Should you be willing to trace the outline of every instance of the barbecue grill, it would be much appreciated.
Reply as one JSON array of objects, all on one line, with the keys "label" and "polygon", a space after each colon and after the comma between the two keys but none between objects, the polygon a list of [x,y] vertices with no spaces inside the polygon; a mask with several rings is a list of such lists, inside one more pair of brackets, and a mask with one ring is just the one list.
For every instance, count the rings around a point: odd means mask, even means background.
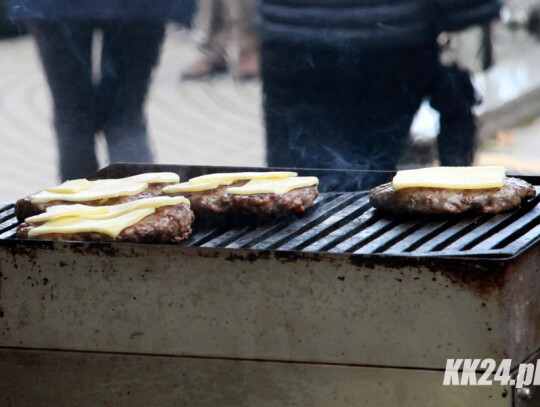
[{"label": "barbecue grill", "polygon": [[[94,243],[17,240],[13,237],[17,224],[12,203],[0,206],[0,406],[128,405],[245,406],[483,406],[539,406],[540,392],[533,387],[516,392],[511,386],[442,386],[444,370],[448,358],[512,359],[514,365],[540,357],[540,195],[517,210],[499,215],[467,215],[449,218],[402,218],[380,214],[370,206],[368,192],[338,191],[321,193],[313,208],[303,215],[255,225],[242,223],[224,226],[199,226],[188,240],[177,245]],[[93,178],[115,178],[156,171],[176,171],[183,180],[206,173],[268,169],[122,164],[114,164],[94,174]],[[323,183],[334,178],[362,176],[362,171],[300,170],[301,175],[318,175]],[[523,177],[538,186],[540,179]]]}]

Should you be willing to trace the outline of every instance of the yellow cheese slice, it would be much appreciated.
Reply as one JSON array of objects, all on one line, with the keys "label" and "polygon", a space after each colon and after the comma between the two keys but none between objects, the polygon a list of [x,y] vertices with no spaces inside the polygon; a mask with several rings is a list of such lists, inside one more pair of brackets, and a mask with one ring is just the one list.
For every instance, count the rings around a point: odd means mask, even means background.
[{"label": "yellow cheese slice", "polygon": [[392,182],[393,189],[398,190],[406,188],[419,187],[426,187],[452,189],[476,189],[499,188],[503,186],[506,178],[506,168],[503,166],[478,166],[476,167],[435,167],[411,170],[398,171]]},{"label": "yellow cheese slice", "polygon": [[29,237],[45,234],[61,234],[87,232],[95,232],[102,233],[111,237],[115,238],[126,228],[133,225],[149,215],[155,212],[155,208],[145,208],[129,212],[117,217],[110,219],[97,220],[93,219],[87,219],[80,217],[67,217],[49,221],[38,227],[32,229],[28,232]]},{"label": "yellow cheese slice", "polygon": [[47,208],[46,212],[32,217],[26,218],[25,222],[30,223],[38,223],[68,217],[78,217],[88,219],[109,219],[134,210],[149,208],[156,208],[164,206],[172,206],[180,204],[186,204],[189,208],[190,204],[188,199],[179,195],[178,197],[154,197],[142,199],[127,203],[115,205],[103,206],[90,206],[78,204],[72,205],[58,205]]},{"label": "yellow cheese slice", "polygon": [[189,208],[190,204],[188,199],[182,196],[176,197],[157,197],[147,198],[126,203],[117,205],[112,205],[105,207],[108,209],[108,213],[98,214],[91,214],[84,216],[87,219],[94,219],[98,220],[105,219],[110,219],[124,214],[125,213],[136,210],[150,208],[157,208],[165,206],[172,206],[182,204],[186,204]]},{"label": "yellow cheese slice", "polygon": [[90,182],[86,179],[78,179],[66,181],[60,185],[50,188],[46,189],[46,191],[58,193],[76,193],[86,189],[90,188]]},{"label": "yellow cheese slice", "polygon": [[276,178],[280,178],[293,177],[298,175],[294,172],[288,172],[276,171],[274,172],[247,172],[225,173],[219,173],[209,174],[193,178],[189,180],[189,184],[197,184],[206,183],[214,181],[229,181],[234,182],[234,181],[255,179]]},{"label": "yellow cheese slice", "polygon": [[216,189],[220,186],[225,185],[229,185],[234,182],[230,180],[218,180],[197,184],[191,184],[188,182],[180,183],[165,187],[163,190],[166,193],[172,193],[193,192],[197,192]]},{"label": "yellow cheese slice", "polygon": [[47,208],[45,213],[26,218],[24,222],[31,223],[38,223],[63,217],[79,216],[83,216],[91,214],[101,214],[108,213],[108,206],[91,206],[79,204],[75,204],[73,205],[57,205]]},{"label": "yellow cheese slice", "polygon": [[128,182],[135,182],[140,183],[138,182],[147,183],[176,183],[180,182],[180,178],[178,174],[170,172],[158,172],[154,173],[145,173],[119,179],[117,181]]},{"label": "yellow cheese slice", "polygon": [[231,187],[226,190],[226,193],[238,195],[251,195],[263,193],[270,193],[283,194],[295,189],[309,186],[318,185],[319,182],[317,177],[291,177],[287,178],[255,179],[240,187]]},{"label": "yellow cheese slice", "polygon": [[69,180],[57,186],[45,189],[45,191],[59,193],[76,193],[88,189],[93,185],[113,184],[122,183],[122,184],[129,183],[178,183],[180,180],[179,175],[171,172],[158,172],[154,173],[145,173],[123,178],[88,181],[87,179],[83,179]]},{"label": "yellow cheese slice", "polygon": [[108,182],[104,183],[96,182],[92,182],[90,188],[74,193],[59,193],[46,191],[42,191],[30,197],[31,202],[36,203],[43,203],[60,200],[62,201],[79,202],[107,199],[127,195],[135,195],[142,192],[148,187],[148,183],[115,183]]}]

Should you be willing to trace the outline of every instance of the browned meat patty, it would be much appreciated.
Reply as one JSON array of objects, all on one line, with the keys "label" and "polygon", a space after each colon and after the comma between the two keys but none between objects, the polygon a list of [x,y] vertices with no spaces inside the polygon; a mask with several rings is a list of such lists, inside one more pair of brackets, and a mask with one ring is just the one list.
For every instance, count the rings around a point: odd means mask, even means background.
[{"label": "browned meat patty", "polygon": [[284,194],[273,194],[239,195],[232,195],[233,205],[237,213],[260,216],[264,217],[279,214],[299,214],[305,212],[308,208],[312,206],[319,193],[316,185],[292,190]]},{"label": "browned meat patty", "polygon": [[[191,193],[181,193],[191,201],[191,207],[198,219],[214,218],[232,215],[246,215],[258,217],[268,217],[286,214],[300,214],[313,205],[314,202],[318,195],[318,191],[317,186],[304,187],[296,189],[284,194],[276,194],[232,195],[225,192],[230,186],[222,186],[213,190]],[[248,181],[242,181],[232,184],[231,186],[241,186]]]},{"label": "browned meat patty", "polygon": [[[86,232],[67,234],[45,234],[31,237],[32,239],[51,240],[86,241],[109,241],[139,243],[161,243],[172,242],[177,243],[187,238],[192,231],[191,226],[194,220],[194,213],[184,204],[162,207],[156,209],[155,213],[149,215],[137,223],[131,226],[126,228],[114,239],[107,235],[95,232]],[[37,226],[23,222],[17,229],[16,234],[17,238],[26,239],[30,230]]]},{"label": "browned meat patty", "polygon": [[394,191],[390,182],[370,190],[370,201],[373,207],[395,214],[457,214],[470,211],[479,213],[494,214],[510,210],[520,206],[522,201],[533,198],[537,195],[534,186],[520,179],[508,177],[503,187],[493,189],[461,190],[434,188],[410,188]]},{"label": "browned meat patty", "polygon": [[53,201],[45,203],[32,203],[29,196],[18,200],[15,205],[15,213],[19,221],[23,222],[28,217],[44,213],[48,207],[57,205],[82,204],[92,206],[96,206],[113,205],[125,203],[145,198],[160,196],[163,188],[171,184],[165,183],[154,183],[149,185],[147,189],[136,195],[129,195],[121,196],[104,200],[98,200],[82,202],[58,201]]},{"label": "browned meat patty", "polygon": [[224,185],[212,190],[197,192],[184,192],[173,195],[181,195],[186,197],[190,201],[192,210],[194,211],[198,219],[218,215],[225,215],[231,213],[233,210],[232,196],[226,193],[227,188],[231,186],[243,186],[248,181],[241,181],[228,185]]}]

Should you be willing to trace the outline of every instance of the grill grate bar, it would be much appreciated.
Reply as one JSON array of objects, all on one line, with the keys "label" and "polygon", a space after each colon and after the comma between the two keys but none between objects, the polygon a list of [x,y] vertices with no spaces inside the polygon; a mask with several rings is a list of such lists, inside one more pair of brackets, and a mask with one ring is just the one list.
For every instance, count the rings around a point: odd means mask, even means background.
[{"label": "grill grate bar", "polygon": [[182,244],[188,246],[200,246],[213,239],[227,232],[228,229],[222,228],[218,229],[209,229],[211,230],[206,229],[195,233],[190,236],[187,240],[181,243]]},{"label": "grill grate bar", "polygon": [[14,229],[7,231],[3,233],[0,233],[0,240],[5,239],[12,239],[16,237],[16,233]]},{"label": "grill grate bar", "polygon": [[15,236],[15,234],[16,230],[15,230],[19,223],[17,219],[14,217],[3,222],[0,226],[0,239],[5,238],[11,238],[11,237]]},{"label": "grill grate bar", "polygon": [[[328,251],[336,253],[353,252],[363,245],[374,239],[379,235],[385,232],[396,224],[396,222],[389,219],[378,219],[374,216],[372,219],[368,218],[357,229],[354,234]],[[373,215],[372,211],[371,215]]]},{"label": "grill grate bar", "polygon": [[359,217],[350,221],[350,222],[344,225],[340,228],[323,237],[319,240],[312,243],[304,248],[305,251],[327,251],[341,244],[358,233],[358,231],[376,222],[378,218],[374,216],[375,210],[371,207]]},{"label": "grill grate bar", "polygon": [[401,254],[404,252],[411,252],[422,245],[426,241],[452,225],[446,220],[442,220],[440,221],[432,221],[427,223],[423,222],[418,222],[419,228],[414,231],[395,243],[390,247],[387,248],[384,252],[388,254]]},{"label": "grill grate bar", "polygon": [[509,218],[508,214],[497,214],[489,217],[486,215],[487,219],[475,229],[474,233],[470,233],[463,236],[451,243],[446,249],[449,250],[466,250],[472,248],[478,243],[488,238],[496,232]]},{"label": "grill grate bar", "polygon": [[8,203],[0,202],[0,213],[9,209],[14,208],[14,204],[12,203]]},{"label": "grill grate bar", "polygon": [[0,213],[0,224],[11,218],[15,217],[15,211],[13,206],[11,207],[7,207],[3,209]]},{"label": "grill grate bar", "polygon": [[521,250],[523,247],[528,245],[538,238],[540,235],[540,224],[539,223],[521,237],[519,240],[514,240],[513,243],[509,244],[505,247],[506,251],[511,253],[515,253]]},{"label": "grill grate bar", "polygon": [[230,243],[245,235],[250,232],[256,228],[253,226],[249,226],[239,229],[231,229],[220,235],[208,241],[201,245],[201,247],[226,247]]},{"label": "grill grate bar", "polygon": [[472,231],[478,222],[478,218],[471,219],[471,217],[456,221],[456,220],[449,221],[444,229],[438,234],[437,234],[410,253],[419,254],[425,254],[431,252],[439,252],[446,248],[449,245],[462,236],[462,234]]},{"label": "grill grate bar", "polygon": [[415,232],[423,226],[420,222],[412,221],[401,223],[386,233],[355,251],[354,254],[361,254],[380,253],[384,252]]},{"label": "grill grate bar", "polygon": [[287,218],[279,221],[274,222],[268,225],[254,230],[229,243],[226,247],[229,248],[251,248],[251,245],[255,244],[262,241],[268,237],[278,233],[289,225],[291,218]]},{"label": "grill grate bar", "polygon": [[485,224],[485,228],[483,224],[479,229],[485,229],[487,230],[477,230],[477,236],[471,236],[468,240],[459,250],[469,250],[473,248],[478,244],[486,240],[491,236],[499,232],[510,225],[510,224],[515,225],[517,221],[528,213],[538,202],[540,196],[537,196],[534,200],[525,204],[520,208],[509,213],[496,215]]},{"label": "grill grate bar", "polygon": [[296,220],[288,225],[278,234],[274,234],[269,236],[263,240],[251,246],[254,249],[274,249],[291,240],[310,229],[321,223],[330,215],[339,211],[357,199],[357,194],[342,194],[326,205],[322,205],[317,208],[307,216]]},{"label": "grill grate bar", "polygon": [[[243,236],[239,239],[230,243],[225,247],[229,248],[250,248],[251,245],[259,242],[274,234],[279,233],[290,224],[291,218],[285,218],[287,219],[282,219],[264,226],[262,226]],[[300,219],[303,219],[310,216],[315,212],[319,213],[323,205],[330,203],[340,196],[340,194],[320,194],[315,203],[313,209],[306,214],[302,215]]]},{"label": "grill grate bar", "polygon": [[[503,229],[474,246],[474,252],[488,252],[495,248],[495,246],[509,237],[530,223],[535,221],[540,215],[540,207],[536,206],[514,221],[509,220],[509,222]],[[520,236],[517,234],[516,238]]]},{"label": "grill grate bar", "polygon": [[369,204],[364,200],[358,199],[343,209],[329,217],[319,224],[303,233],[294,239],[280,246],[279,249],[284,250],[300,250],[321,239],[325,236],[327,236],[333,231],[340,228],[344,225],[355,219],[369,209]]},{"label": "grill grate bar", "polygon": [[521,228],[512,233],[511,235],[504,239],[492,248],[495,250],[504,248],[516,240],[526,235],[533,229],[540,224],[540,217],[536,217],[532,222],[528,223]]},{"label": "grill grate bar", "polygon": [[13,237],[16,231],[14,230],[19,223],[15,216],[14,205],[12,204],[0,204],[0,238],[4,238]]}]

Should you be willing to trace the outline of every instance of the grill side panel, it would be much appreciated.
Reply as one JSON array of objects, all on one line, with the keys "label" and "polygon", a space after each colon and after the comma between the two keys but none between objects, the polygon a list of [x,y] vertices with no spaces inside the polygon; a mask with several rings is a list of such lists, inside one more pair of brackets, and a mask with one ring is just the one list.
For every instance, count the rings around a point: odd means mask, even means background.
[{"label": "grill side panel", "polygon": [[16,376],[7,374],[0,383],[0,404],[21,407],[93,407],[98,406],[133,407],[164,406],[233,407],[243,406],[274,407],[308,406],[317,407],[340,406],[385,406],[420,407],[419,400],[437,400],[438,406],[454,406],[457,400],[467,406],[498,407],[510,407],[509,399],[500,396],[511,391],[507,386],[442,386],[443,371],[411,370],[356,366],[336,366],[332,365],[196,358],[47,351],[8,351],[0,349],[0,364],[6,372],[17,372]]},{"label": "grill side panel", "polygon": [[[116,245],[49,243],[34,243],[31,248],[24,242],[15,242],[10,247],[0,246],[0,268],[2,272],[0,291],[0,347],[51,349],[169,355],[219,358],[391,366],[444,369],[447,358],[512,358],[517,363],[540,346],[540,337],[530,327],[539,317],[539,307],[526,287],[538,288],[538,254],[519,256],[529,261],[515,268],[494,264],[476,264],[474,271],[454,260],[434,271],[430,264],[417,263],[394,265],[363,262],[362,257],[346,255],[299,254],[291,258],[279,252],[124,244]],[[480,271],[477,283],[457,281],[461,266],[467,276]],[[497,276],[497,284],[487,285],[482,278]],[[521,286],[507,283],[520,282]]]}]

